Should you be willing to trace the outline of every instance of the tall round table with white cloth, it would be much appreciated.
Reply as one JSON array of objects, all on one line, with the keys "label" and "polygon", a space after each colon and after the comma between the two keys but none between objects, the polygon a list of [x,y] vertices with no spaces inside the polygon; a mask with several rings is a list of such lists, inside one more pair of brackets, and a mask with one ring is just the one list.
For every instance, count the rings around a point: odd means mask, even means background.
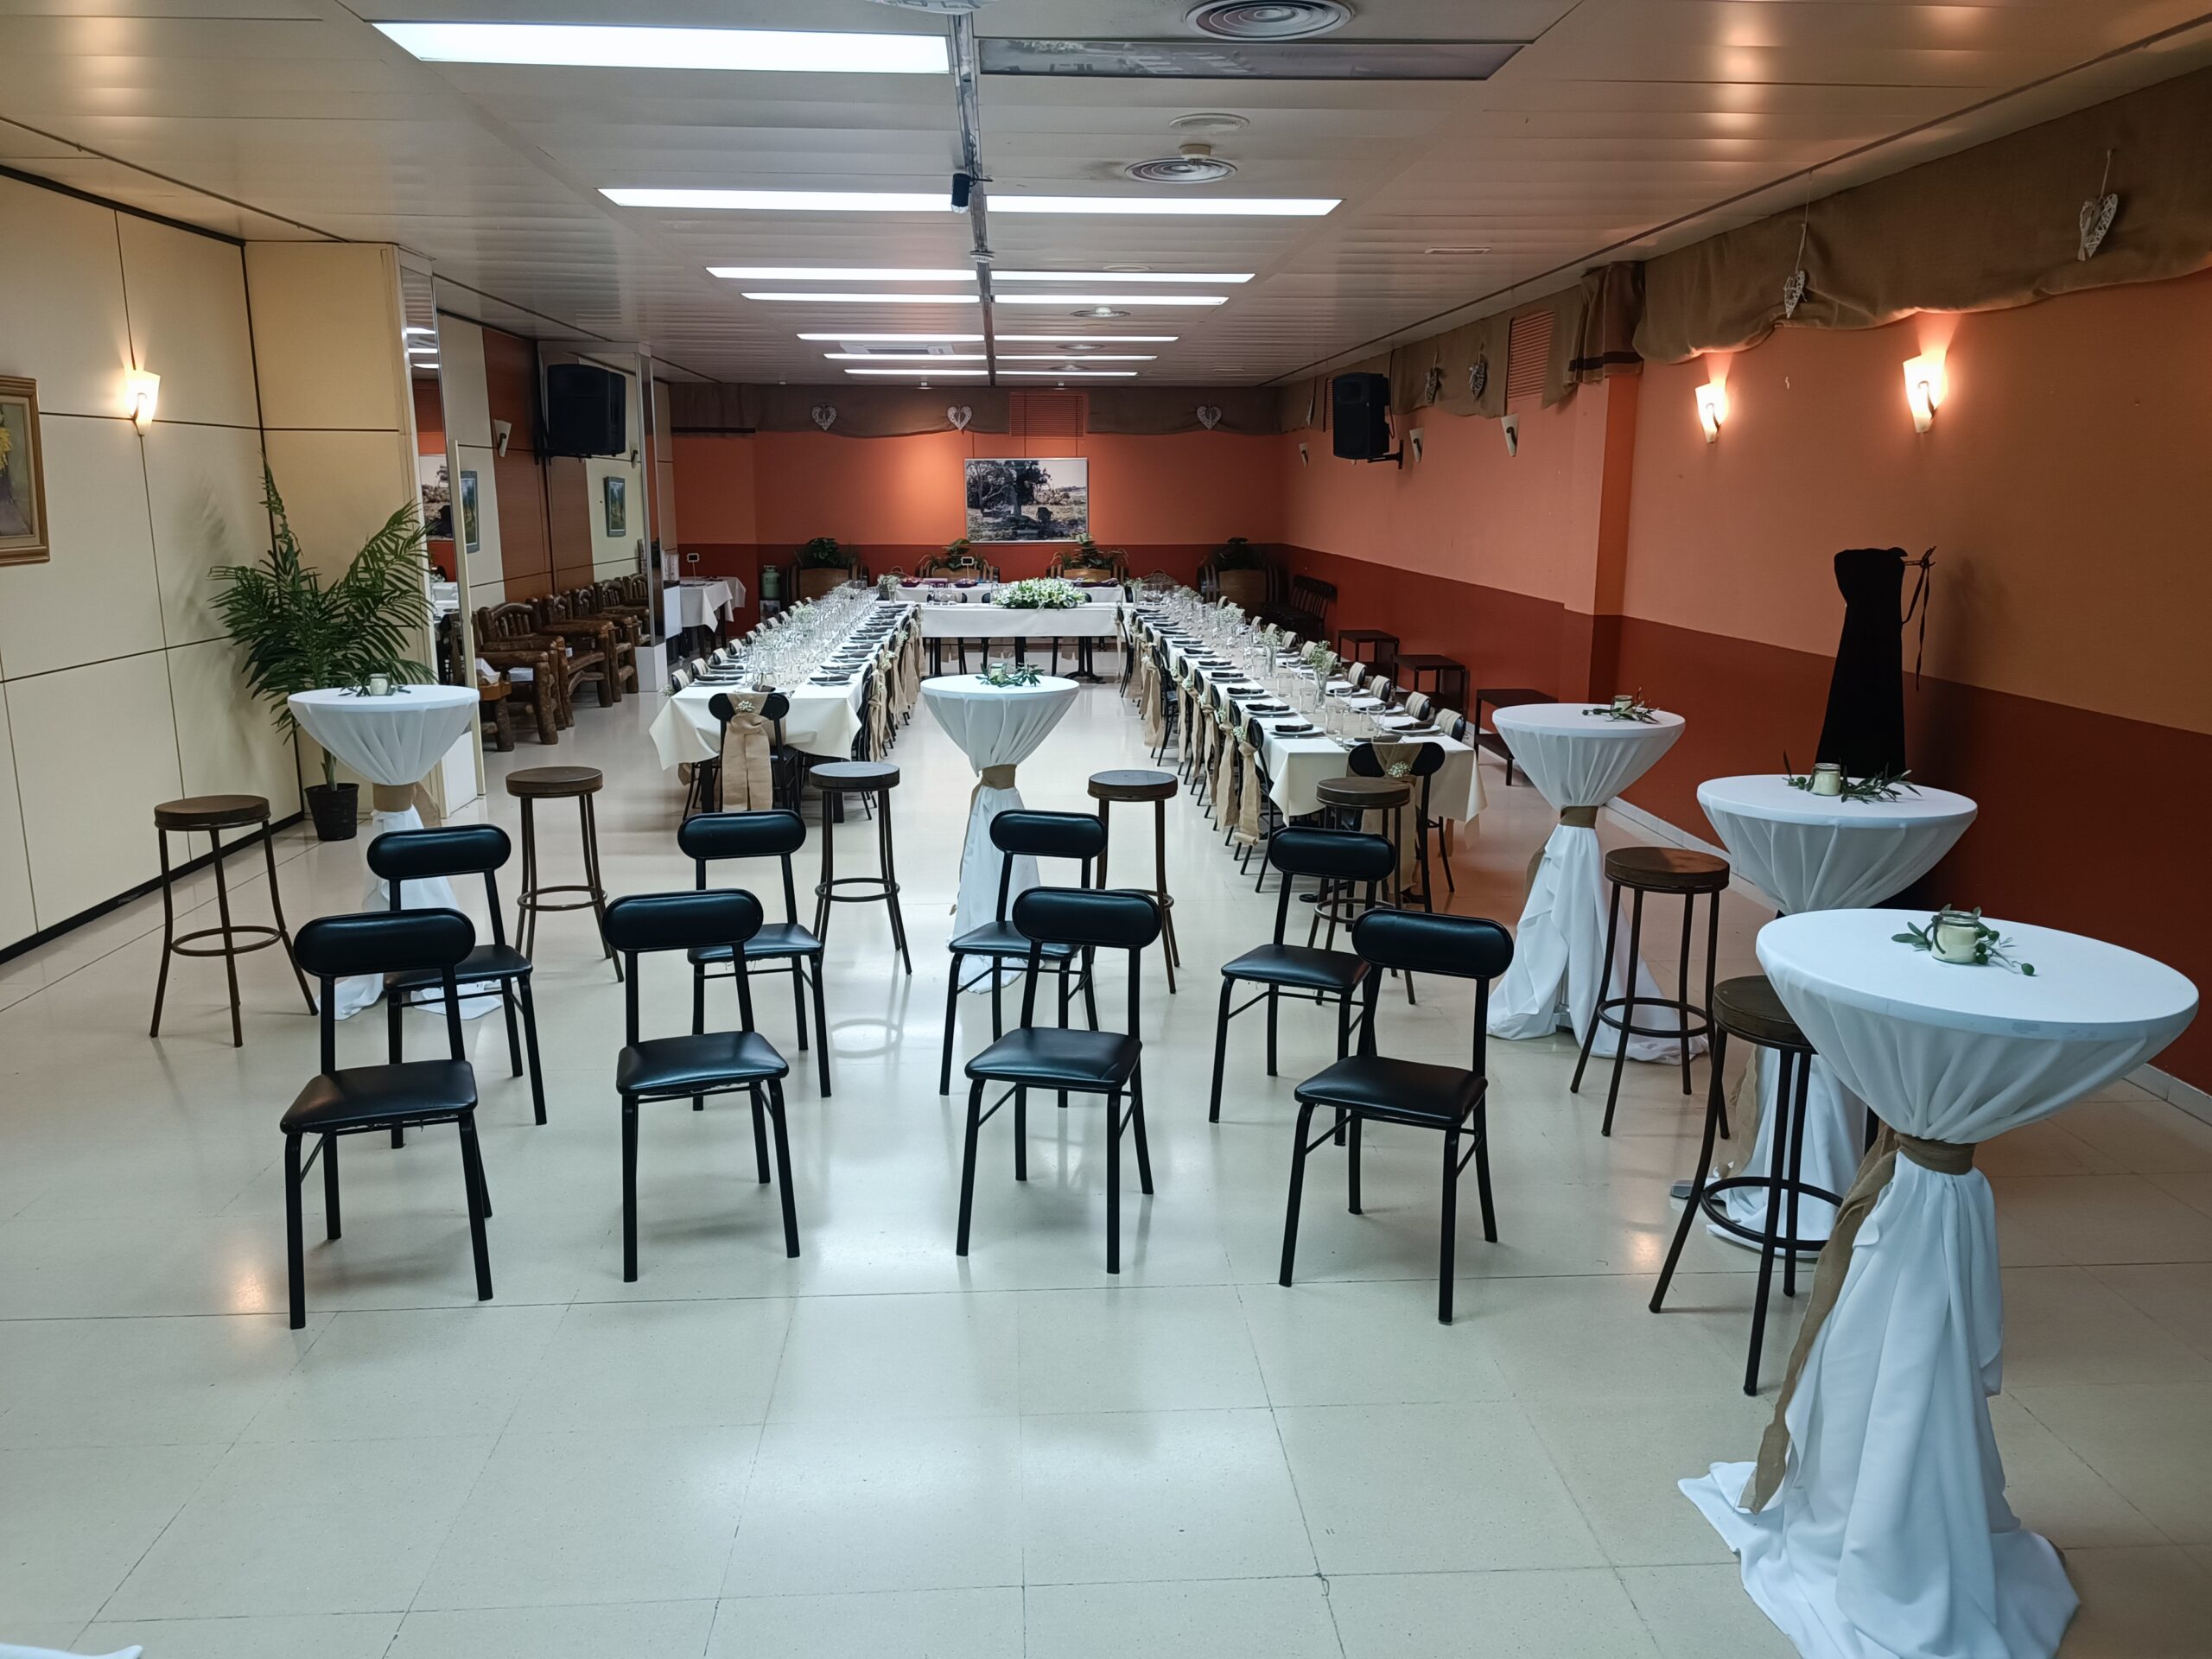
[{"label": "tall round table with white cloth", "polygon": [[[1033,686],[995,686],[977,676],[954,675],[924,679],[919,687],[922,701],[978,772],[980,780],[973,795],[962,851],[953,938],[995,919],[1002,855],[989,840],[989,824],[998,812],[1022,808],[1023,800],[1013,780],[1013,769],[1033,753],[1073,705],[1079,688],[1065,677],[1042,676]],[[1008,899],[1039,884],[1035,860],[1022,856],[1015,861]]]},{"label": "tall round table with white cloth", "polygon": [[[1784,915],[1868,906],[1898,894],[1941,861],[1973,823],[1978,806],[1967,797],[1940,790],[1910,786],[1894,801],[1858,801],[1813,796],[1774,773],[1707,779],[1698,789],[1699,802],[1731,857],[1732,869],[1771,898]],[[1866,1144],[1865,1103],[1840,1087],[1831,1067],[1816,1055],[1810,1063],[1800,1175],[1810,1184],[1840,1194],[1848,1189]],[[1731,1217],[1755,1232],[1764,1230],[1766,1194],[1762,1188],[1736,1188],[1722,1196]],[[1763,1111],[1747,1173],[1764,1175],[1771,1166],[1774,1113]],[[1799,1225],[1807,1237],[1824,1236],[1833,1221],[1834,1205],[1802,1197]],[[1759,1099],[1771,1101],[1777,1067],[1772,1050],[1758,1050]],[[1744,1241],[1713,1226],[1713,1236],[1741,1244]]]},{"label": "tall round table with white cloth", "polygon": [[[1756,1513],[1737,1507],[1756,1465],[1726,1463],[1681,1484],[1739,1558],[1745,1589],[1803,1654],[1815,1659],[1942,1655],[1969,1659],[2050,1659],[2078,1602],[2053,1546],[2020,1526],[2007,1505],[1986,1401],[2001,1385],[2002,1314],[1993,1198],[1983,1175],[1929,1168],[1909,1140],[1852,1244],[1839,1295],[1808,1345],[1785,1416],[1791,1447],[1778,1490]],[[2051,929],[1992,921],[2035,975],[1943,963],[1894,939],[1916,912],[1844,909],[1795,915],[1768,924],[1757,939],[1759,961],[1786,1009],[1840,1078],[1899,1135],[1965,1148],[2045,1116],[2156,1056],[2194,1016],[2196,988],[2165,964],[2119,947]]]},{"label": "tall round table with white cloth", "polygon": [[[382,697],[336,688],[292,694],[287,702],[296,723],[332,754],[375,785],[372,820],[372,834],[423,827],[410,793],[476,719],[480,701],[475,688],[410,683]],[[377,1001],[383,990],[381,977],[365,975],[339,982],[335,1014],[345,1019]],[[460,907],[449,882],[442,877],[413,883],[415,907]],[[386,883],[372,874],[367,880],[364,909],[385,910],[391,901]],[[462,998],[463,1014],[475,1018],[501,1006],[497,995]]]},{"label": "tall round table with white cloth", "polygon": [[[1626,981],[1624,960],[1603,973],[1607,912],[1599,840],[1593,826],[1561,822],[1549,834],[1516,933],[1513,963],[1491,1000],[1488,1030],[1499,1038],[1533,1039],[1569,1024],[1580,1041],[1586,1034],[1601,995],[1624,995]],[[1521,704],[1496,711],[1493,723],[1517,763],[1545,799],[1557,810],[1583,809],[1590,814],[1639,778],[1675,743],[1685,727],[1681,716],[1657,710],[1647,721],[1612,719],[1596,704]],[[1629,1039],[1628,1057],[1638,1060],[1673,1062],[1680,1058],[1677,1040],[1640,1035]],[[1600,1057],[1614,1054],[1620,1033],[1601,1026],[1591,1051]],[[1659,998],[1657,982],[1640,963],[1636,964],[1637,995]],[[1671,1018],[1666,1008],[1639,1007],[1637,1024],[1661,1025]],[[1624,959],[1625,940],[1616,947]]]}]

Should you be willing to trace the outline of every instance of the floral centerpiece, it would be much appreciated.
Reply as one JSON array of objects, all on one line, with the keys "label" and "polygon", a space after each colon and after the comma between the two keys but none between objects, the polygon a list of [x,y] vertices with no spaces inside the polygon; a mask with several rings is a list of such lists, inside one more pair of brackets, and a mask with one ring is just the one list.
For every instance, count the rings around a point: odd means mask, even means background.
[{"label": "floral centerpiece", "polygon": [[1000,662],[991,664],[976,677],[984,683],[1001,689],[1033,687],[1040,683],[1040,671],[1033,664]]},{"label": "floral centerpiece", "polygon": [[1318,681],[1325,684],[1332,675],[1339,660],[1337,654],[1323,644],[1309,644],[1301,653],[1300,659],[1306,666],[1314,673]]},{"label": "floral centerpiece", "polygon": [[1062,579],[1047,577],[1022,580],[999,587],[992,595],[994,604],[1007,608],[1033,610],[1062,610],[1078,607],[1086,603],[1083,594],[1072,584]]}]

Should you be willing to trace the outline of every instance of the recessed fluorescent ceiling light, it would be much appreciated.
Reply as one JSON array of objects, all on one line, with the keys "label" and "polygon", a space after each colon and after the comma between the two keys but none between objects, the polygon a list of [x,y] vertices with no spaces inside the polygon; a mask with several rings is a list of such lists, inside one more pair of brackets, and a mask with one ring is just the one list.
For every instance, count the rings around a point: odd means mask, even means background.
[{"label": "recessed fluorescent ceiling light", "polygon": [[[1094,362],[1156,361],[1156,356],[1153,354],[1086,352],[1084,360]],[[1000,361],[1029,362],[1039,361],[1058,361],[1062,353],[998,353]]]},{"label": "recessed fluorescent ceiling light", "polygon": [[[801,333],[796,337],[804,341],[858,343],[981,343],[984,338],[981,334],[870,333]],[[1090,335],[1077,334],[1021,334],[1001,333],[995,336],[1001,343],[1076,344],[1177,343],[1179,336],[1148,336],[1135,334]]]},{"label": "recessed fluorescent ceiling light", "polygon": [[[971,306],[979,302],[976,295],[939,293],[794,291],[746,291],[741,296],[749,301],[830,304],[920,304],[941,306]],[[1009,306],[1065,305],[1072,302],[1090,306],[1210,307],[1225,303],[1224,296],[1125,295],[1100,296],[1056,294],[998,294],[995,302]]]},{"label": "recessed fluorescent ceiling light", "polygon": [[995,303],[1009,306],[1058,306],[1075,302],[1088,306],[1111,307],[1211,307],[1225,303],[1225,296],[1213,296],[1140,294],[1074,295],[1061,293],[1000,294],[995,294]]},{"label": "recessed fluorescent ceiling light", "polygon": [[843,372],[849,375],[864,376],[885,376],[910,378],[922,378],[985,376],[989,372],[983,369],[960,368],[941,369],[931,367],[899,369],[880,368],[848,368]]},{"label": "recessed fluorescent ceiling light", "polygon": [[1043,378],[1058,379],[1076,378],[1136,378],[1138,372],[1128,370],[1112,371],[1096,370],[1062,369],[1058,370],[1000,370],[1002,378]]},{"label": "recessed fluorescent ceiling light", "polygon": [[945,353],[875,351],[872,352],[832,352],[823,354],[826,359],[872,361],[890,360],[936,362],[982,361],[987,359],[984,353]]},{"label": "recessed fluorescent ceiling light", "polygon": [[[601,188],[602,195],[624,207],[734,211],[887,213],[955,212],[947,192],[855,192],[622,188]],[[1331,213],[1341,199],[1190,196],[1029,196],[993,194],[988,200],[993,212],[1016,213],[1225,217],[1233,216],[1320,217]]]},{"label": "recessed fluorescent ceiling light", "polygon": [[744,291],[741,296],[749,301],[818,303],[901,304],[972,307],[979,303],[978,296],[971,293],[820,292],[815,291]]},{"label": "recessed fluorescent ceiling light", "polygon": [[1165,283],[1241,284],[1252,281],[1253,273],[1148,271],[1110,269],[1096,272],[1074,272],[994,270],[994,281],[1049,283],[1094,282],[1112,283]]},{"label": "recessed fluorescent ceiling light", "polygon": [[980,334],[896,333],[893,334],[803,333],[796,336],[803,341],[831,342],[934,343],[981,343],[985,337]]},{"label": "recessed fluorescent ceiling light", "polygon": [[433,61],[606,67],[890,73],[947,73],[945,38],[937,35],[581,24],[432,22],[378,22],[373,26],[418,59]]},{"label": "recessed fluorescent ceiling light", "polygon": [[[722,279],[759,280],[966,283],[976,280],[973,270],[917,268],[830,267],[824,268],[721,266],[709,268],[709,275]],[[994,270],[994,282],[1109,283],[1120,282],[1242,284],[1250,281],[1254,273],[1185,272],[1135,272],[1109,270],[1088,271]]]}]

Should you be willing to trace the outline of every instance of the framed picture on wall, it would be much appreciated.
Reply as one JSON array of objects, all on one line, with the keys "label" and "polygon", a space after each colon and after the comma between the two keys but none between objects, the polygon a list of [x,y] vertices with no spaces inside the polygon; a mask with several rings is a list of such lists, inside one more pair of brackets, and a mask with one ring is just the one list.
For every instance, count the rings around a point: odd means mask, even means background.
[{"label": "framed picture on wall", "polygon": [[608,474],[602,480],[604,534],[611,539],[626,535],[626,479]]},{"label": "framed picture on wall", "polygon": [[35,380],[0,376],[0,563],[43,562],[49,558],[43,483],[43,463]]},{"label": "framed picture on wall", "polygon": [[1087,461],[1082,458],[1045,459],[1010,458],[966,460],[967,538],[972,543],[1074,541],[1089,535]]},{"label": "framed picture on wall", "polygon": [[473,555],[480,550],[480,526],[479,512],[479,475],[476,471],[465,469],[461,472],[459,493],[462,535],[466,551]]},{"label": "framed picture on wall", "polygon": [[418,480],[422,499],[422,515],[426,536],[431,540],[454,540],[453,510],[448,460],[442,454],[425,454],[417,456]]}]

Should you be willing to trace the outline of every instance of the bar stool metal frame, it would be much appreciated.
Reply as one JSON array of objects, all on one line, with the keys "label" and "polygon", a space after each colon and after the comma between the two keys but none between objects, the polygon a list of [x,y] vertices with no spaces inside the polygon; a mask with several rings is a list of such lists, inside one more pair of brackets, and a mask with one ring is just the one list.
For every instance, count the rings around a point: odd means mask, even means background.
[{"label": "bar stool metal frame", "polygon": [[[1693,1224],[1700,1217],[1759,1250],[1760,1264],[1744,1386],[1745,1395],[1756,1395],[1774,1256],[1783,1254],[1784,1296],[1795,1298],[1798,1255],[1816,1254],[1827,1241],[1799,1236],[1800,1200],[1807,1196],[1840,1207],[1841,1196],[1802,1179],[1802,1161],[1813,1048],[1789,1017],[1764,976],[1747,976],[1723,982],[1712,991],[1713,1034],[1708,1098],[1699,1166],[1649,1306],[1659,1313]],[[1768,1173],[1709,1179],[1717,1133],[1726,1133],[1722,1076],[1726,1040],[1732,1033],[1757,1048],[1772,1049],[1778,1056],[1772,1159]],[[1755,1230],[1734,1220],[1722,1203],[1726,1192],[1753,1189],[1767,1193],[1764,1227]]]},{"label": "bar stool metal frame", "polygon": [[[798,1048],[804,1053],[809,1046],[806,996],[811,988],[819,1086],[823,1099],[832,1096],[821,939],[797,922],[793,855],[805,841],[805,823],[796,811],[780,808],[742,812],[712,812],[695,815],[678,827],[678,849],[695,861],[695,889],[707,890],[708,863],[773,856],[779,861],[786,916],[784,924],[765,922],[743,948],[749,972],[789,973],[791,976]],[[708,979],[730,976],[710,970],[732,962],[732,946],[714,944],[693,948],[689,957],[694,970],[693,1031],[703,1032],[705,988]],[[779,962],[786,965],[763,969],[755,965]],[[695,1097],[695,1109],[703,1109],[703,1097]]]},{"label": "bar stool metal frame", "polygon": [[[815,889],[817,903],[812,934],[825,945],[833,903],[886,902],[895,946],[909,976],[913,970],[899,902],[891,823],[890,792],[899,783],[899,768],[886,761],[827,761],[810,766],[805,780],[822,795],[821,874]],[[879,870],[876,874],[839,877],[835,874],[835,825],[847,796],[858,796],[874,809],[877,830]],[[868,887],[867,892],[842,893],[839,887]]]},{"label": "bar stool metal frame", "polygon": [[[283,918],[273,851],[273,827],[269,803],[263,798],[242,795],[184,798],[154,807],[163,913],[163,942],[149,1038],[159,1038],[171,957],[220,957],[225,960],[234,1047],[243,1047],[242,1017],[236,957],[282,943],[309,1012],[315,1012],[315,1002],[296,957],[293,940]],[[172,832],[188,836],[203,830],[210,836],[219,925],[176,934],[173,885],[175,874],[169,861],[167,836]],[[232,922],[224,865],[225,858],[244,843],[235,842],[227,849],[219,842],[220,829],[257,825],[264,853],[274,925]],[[196,942],[211,938],[222,939],[220,946],[200,947]]]},{"label": "bar stool metal frame", "polygon": [[[597,768],[566,766],[525,768],[507,774],[506,791],[519,801],[522,853],[521,890],[518,897],[517,949],[533,958],[537,916],[543,912],[591,909],[598,923],[605,959],[613,961],[619,982],[624,973],[621,961],[604,934],[607,902],[600,868],[594,796],[603,785],[603,775]],[[536,800],[575,798],[579,804],[582,846],[586,880],[582,883],[540,885],[534,809]],[[559,903],[545,903],[545,894],[582,893],[582,899]]]},{"label": "bar stool metal frame", "polygon": [[[1624,979],[1625,995],[1600,997],[1585,1034],[1569,1092],[1578,1092],[1601,1024],[1621,1033],[1615,1050],[1601,1135],[1611,1134],[1630,1036],[1676,1039],[1685,1096],[1692,1095],[1692,1048],[1696,1037],[1710,1037],[1720,897],[1729,885],[1730,871],[1726,861],[1708,855],[1676,848],[1638,846],[1614,849],[1605,856],[1605,870],[1611,888],[1605,954],[1608,984],[1615,962],[1621,894],[1624,887],[1634,893]],[[1685,904],[1676,997],[1642,996],[1637,989],[1645,894],[1681,895]],[[1687,998],[1696,901],[1701,895],[1708,900],[1705,1004],[1693,1004]],[[1679,1025],[1673,1029],[1636,1024],[1634,1013],[1639,1006],[1675,1009]]]},{"label": "bar stool metal frame", "polygon": [[[1365,813],[1371,810],[1398,819],[1414,804],[1415,794],[1409,778],[1351,776],[1322,780],[1315,785],[1324,822],[1333,820],[1338,828],[1362,834]],[[1324,920],[1328,925],[1321,949],[1332,949],[1338,927],[1351,928],[1376,908],[1371,900],[1363,900],[1349,882],[1325,881],[1312,899],[1314,911],[1309,922],[1308,946],[1312,946]],[[1404,900],[1397,885],[1396,823],[1382,836],[1395,849],[1390,872],[1384,879],[1390,909],[1398,907]],[[1409,1006],[1416,1001],[1412,973],[1404,974]]]},{"label": "bar stool metal frame", "polygon": [[1138,804],[1147,802],[1153,804],[1155,850],[1155,886],[1150,889],[1130,889],[1148,892],[1161,914],[1159,931],[1169,994],[1176,994],[1175,970],[1181,962],[1173,920],[1173,900],[1167,886],[1166,804],[1179,792],[1179,783],[1173,772],[1140,768],[1119,768],[1092,773],[1087,782],[1087,793],[1098,803],[1097,818],[1109,840],[1098,854],[1097,888],[1107,889],[1110,835],[1109,810],[1111,804]]}]

